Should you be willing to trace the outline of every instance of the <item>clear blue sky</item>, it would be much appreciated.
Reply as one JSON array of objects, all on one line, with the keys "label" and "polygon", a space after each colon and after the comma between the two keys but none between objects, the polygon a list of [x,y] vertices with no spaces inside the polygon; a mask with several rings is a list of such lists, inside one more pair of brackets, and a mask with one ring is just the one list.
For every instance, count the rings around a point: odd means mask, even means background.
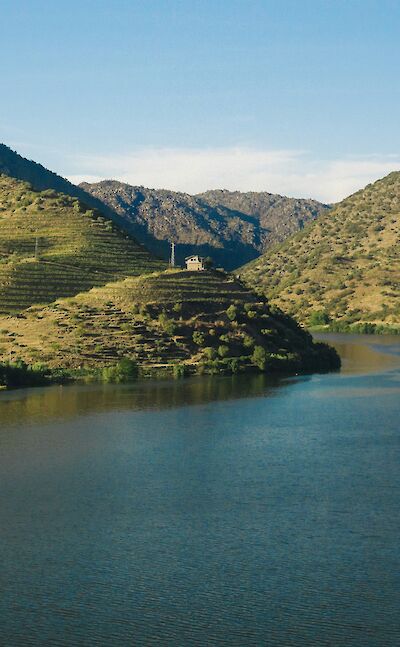
[{"label": "clear blue sky", "polygon": [[[400,149],[400,0],[0,0],[0,67],[1,71],[0,140],[62,173],[75,176],[112,174],[134,176],[142,154],[149,149],[189,152],[189,161],[208,149],[211,156],[230,149],[252,151],[292,151],[304,161],[308,173],[315,174],[319,163],[332,173],[331,162],[356,161],[377,169],[398,165]],[[185,188],[184,164],[177,164],[177,179],[164,175],[177,188]],[[216,169],[214,182],[224,179]],[[291,172],[302,173],[298,162]],[[165,177],[154,175],[154,185]],[[187,184],[196,188],[195,176]],[[251,172],[243,182],[252,183]],[[147,156],[142,165],[152,166]],[[165,164],[175,164],[167,155]],[[203,180],[213,182],[212,174]]]}]

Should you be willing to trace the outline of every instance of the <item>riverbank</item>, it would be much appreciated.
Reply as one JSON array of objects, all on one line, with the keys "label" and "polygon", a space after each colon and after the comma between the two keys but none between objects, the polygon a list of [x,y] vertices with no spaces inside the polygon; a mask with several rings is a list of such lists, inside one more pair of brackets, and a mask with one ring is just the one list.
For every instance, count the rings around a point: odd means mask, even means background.
[{"label": "riverbank", "polygon": [[[204,354],[197,361],[163,364],[140,364],[134,359],[125,357],[114,364],[97,367],[86,366],[70,369],[51,367],[38,363],[30,365],[21,360],[0,364],[0,388],[19,388],[72,382],[127,383],[142,379],[178,379],[195,375],[228,375],[261,373],[290,375],[332,371],[340,369],[340,357],[334,348],[323,342],[308,343],[304,350],[290,353],[268,353],[263,346],[254,346],[247,355],[224,357],[222,353],[213,352]],[[205,350],[213,351],[212,347]]]}]

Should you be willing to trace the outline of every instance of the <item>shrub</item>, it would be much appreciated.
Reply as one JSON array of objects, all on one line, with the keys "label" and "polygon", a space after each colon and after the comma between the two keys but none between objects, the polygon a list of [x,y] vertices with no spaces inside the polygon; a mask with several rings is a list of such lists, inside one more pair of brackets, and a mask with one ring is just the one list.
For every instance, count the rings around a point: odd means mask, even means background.
[{"label": "shrub", "polygon": [[251,357],[252,363],[256,366],[261,370],[264,371],[266,367],[267,355],[266,351],[265,350],[262,346],[255,346],[253,353]]},{"label": "shrub", "polygon": [[247,316],[249,319],[253,319],[257,316],[257,312],[254,310],[248,310],[247,312]]},{"label": "shrub", "polygon": [[218,348],[218,355],[222,358],[226,357],[229,353],[229,347],[225,345],[220,345]]},{"label": "shrub", "polygon": [[179,379],[184,377],[186,376],[188,371],[187,367],[183,364],[177,364],[173,366],[173,376],[175,379]]},{"label": "shrub", "polygon": [[205,341],[205,334],[200,331],[195,331],[192,336],[193,341],[196,345],[201,346],[203,346]]},{"label": "shrub", "polygon": [[240,360],[237,358],[231,358],[229,361],[229,365],[230,369],[233,374],[237,374],[239,372],[240,368]]},{"label": "shrub", "polygon": [[165,313],[161,313],[158,318],[158,320],[161,325],[161,326],[165,332],[169,335],[173,335],[175,332],[176,328],[175,324],[173,320],[168,318],[168,317]]},{"label": "shrub", "polygon": [[246,348],[251,348],[254,346],[255,342],[254,338],[249,335],[245,334],[243,338],[243,346]]},{"label": "shrub", "polygon": [[211,360],[215,359],[217,353],[216,352],[214,348],[210,347],[206,347],[203,351],[205,356],[208,358],[207,359]]},{"label": "shrub", "polygon": [[314,311],[310,314],[309,319],[309,325],[312,326],[324,325],[329,324],[330,320],[330,318],[328,314],[324,311],[320,310],[321,311]]},{"label": "shrub", "polygon": [[226,311],[226,313],[230,321],[234,321],[237,317],[237,308],[234,304],[230,305]]},{"label": "shrub", "polygon": [[104,368],[102,372],[102,377],[104,382],[109,383],[119,383],[128,382],[133,380],[137,377],[138,373],[138,367],[137,362],[129,358],[122,358],[116,365],[109,367]]},{"label": "shrub", "polygon": [[182,311],[182,303],[175,303],[172,309],[174,313],[180,314]]}]

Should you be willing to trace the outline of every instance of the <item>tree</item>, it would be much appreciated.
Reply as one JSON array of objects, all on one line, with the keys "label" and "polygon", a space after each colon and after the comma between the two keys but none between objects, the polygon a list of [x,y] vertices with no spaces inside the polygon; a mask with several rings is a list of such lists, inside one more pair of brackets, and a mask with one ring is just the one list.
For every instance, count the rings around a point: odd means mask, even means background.
[{"label": "tree", "polygon": [[204,345],[205,337],[204,333],[203,333],[200,331],[195,331],[192,336],[192,338],[195,344],[199,346],[203,346]]},{"label": "tree", "polygon": [[129,358],[122,358],[116,365],[109,367],[104,368],[102,373],[103,381],[106,382],[118,383],[129,382],[133,380],[137,377],[138,373],[138,367],[137,362]]},{"label": "tree", "polygon": [[330,323],[330,317],[325,311],[321,310],[319,311],[314,311],[310,314],[309,319],[309,325],[312,326],[325,325]]},{"label": "tree", "polygon": [[261,370],[264,371],[266,367],[267,359],[267,354],[265,350],[262,346],[255,346],[253,353],[251,357],[252,363],[256,366]]},{"label": "tree", "polygon": [[229,347],[225,345],[220,345],[218,348],[218,355],[222,358],[226,357],[229,353]]},{"label": "tree", "polygon": [[226,311],[226,313],[230,321],[234,321],[237,317],[237,309],[235,305],[231,304]]}]

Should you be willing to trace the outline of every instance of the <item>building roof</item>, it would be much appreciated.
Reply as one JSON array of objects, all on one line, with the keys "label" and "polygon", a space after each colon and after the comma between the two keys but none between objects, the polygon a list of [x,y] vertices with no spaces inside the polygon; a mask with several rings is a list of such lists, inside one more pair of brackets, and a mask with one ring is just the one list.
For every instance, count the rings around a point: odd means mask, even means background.
[{"label": "building roof", "polygon": [[202,257],[196,254],[193,254],[185,258],[185,261],[187,261],[191,259],[195,259],[200,262],[205,260],[204,257]]}]

